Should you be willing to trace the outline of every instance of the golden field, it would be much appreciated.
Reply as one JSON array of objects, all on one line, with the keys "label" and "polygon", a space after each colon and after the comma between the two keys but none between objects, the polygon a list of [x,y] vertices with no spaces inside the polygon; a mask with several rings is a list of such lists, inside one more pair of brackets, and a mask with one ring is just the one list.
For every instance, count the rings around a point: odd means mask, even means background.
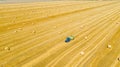
[{"label": "golden field", "polygon": [[[52,2],[42,2],[24,3],[4,4],[0,4],[0,67],[120,67],[120,2],[118,1],[54,1]],[[70,35],[74,36],[75,39],[67,43],[65,41],[66,37],[70,36]]]}]

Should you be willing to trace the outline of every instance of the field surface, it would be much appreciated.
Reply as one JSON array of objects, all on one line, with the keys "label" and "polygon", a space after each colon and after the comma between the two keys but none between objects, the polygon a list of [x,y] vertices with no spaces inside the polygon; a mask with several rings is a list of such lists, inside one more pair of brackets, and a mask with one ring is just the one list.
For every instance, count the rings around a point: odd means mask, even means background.
[{"label": "field surface", "polygon": [[[26,3],[4,4],[0,4],[0,67],[120,67],[120,2],[118,1],[65,1],[57,2],[59,1],[54,1],[52,2],[42,2]],[[74,36],[74,40],[72,40],[69,42],[65,43],[66,37],[70,36]]]}]

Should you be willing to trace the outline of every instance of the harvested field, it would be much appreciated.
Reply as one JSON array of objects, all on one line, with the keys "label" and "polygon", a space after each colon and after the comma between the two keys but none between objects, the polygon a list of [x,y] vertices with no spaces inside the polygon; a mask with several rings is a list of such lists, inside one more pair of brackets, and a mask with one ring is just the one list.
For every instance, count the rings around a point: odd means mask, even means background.
[{"label": "harvested field", "polygon": [[[120,67],[120,2],[118,1],[59,1],[55,1],[51,2],[42,2],[26,3],[4,4],[0,4],[0,67]],[[65,37],[70,37],[68,42],[64,40],[67,38]]]}]

